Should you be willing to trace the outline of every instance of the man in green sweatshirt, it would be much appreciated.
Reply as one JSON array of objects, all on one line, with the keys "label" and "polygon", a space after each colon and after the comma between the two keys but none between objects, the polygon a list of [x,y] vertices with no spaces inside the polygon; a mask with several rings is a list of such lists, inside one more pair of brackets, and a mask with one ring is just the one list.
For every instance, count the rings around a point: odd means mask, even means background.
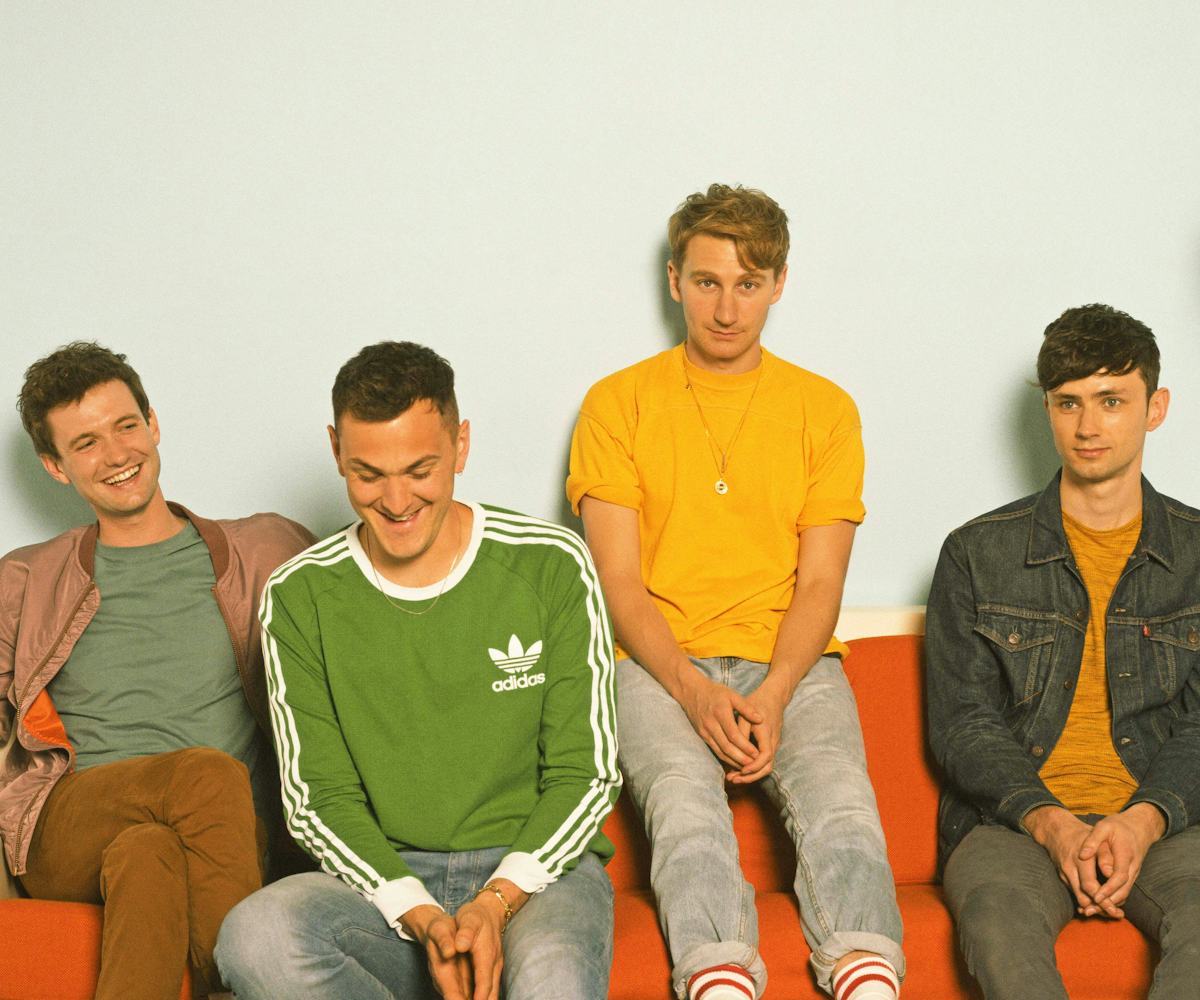
[{"label": "man in green sweatshirt", "polygon": [[260,611],[275,738],[290,830],[326,872],[295,876],[249,898],[227,917],[218,942],[218,963],[240,1000],[443,996],[447,1000],[497,1000],[502,982],[506,1000],[603,1000],[607,993],[612,933],[611,887],[602,867],[613,849],[599,830],[621,787],[616,760],[612,638],[601,591],[585,545],[571,531],[538,519],[453,498],[455,475],[465,468],[470,426],[459,419],[450,366],[427,347],[387,341],[364,349],[340,370],[333,389],[332,449],[359,521],[282,565],[267,584]]}]

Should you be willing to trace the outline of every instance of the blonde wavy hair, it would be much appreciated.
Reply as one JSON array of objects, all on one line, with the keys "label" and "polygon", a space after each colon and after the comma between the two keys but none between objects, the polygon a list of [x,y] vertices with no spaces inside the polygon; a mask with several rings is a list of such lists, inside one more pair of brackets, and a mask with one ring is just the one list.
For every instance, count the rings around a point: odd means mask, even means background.
[{"label": "blonde wavy hair", "polygon": [[686,198],[668,222],[668,238],[672,261],[677,269],[681,268],[688,243],[695,236],[701,234],[734,240],[739,262],[746,269],[770,269],[778,276],[786,263],[790,244],[786,214],[775,201],[758,189],[714,183],[704,192],[696,192]]}]

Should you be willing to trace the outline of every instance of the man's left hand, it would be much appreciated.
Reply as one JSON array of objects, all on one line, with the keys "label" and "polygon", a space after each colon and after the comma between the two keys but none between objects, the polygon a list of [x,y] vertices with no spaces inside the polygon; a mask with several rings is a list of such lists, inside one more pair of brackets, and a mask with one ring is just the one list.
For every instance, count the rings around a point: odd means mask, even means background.
[{"label": "man's left hand", "polygon": [[457,952],[469,961],[473,975],[474,987],[470,1000],[499,1000],[499,995],[503,958],[501,935],[503,923],[503,912],[487,905],[478,897],[461,906],[456,913],[457,932],[454,939],[454,945]]},{"label": "man's left hand", "polygon": [[1099,820],[1080,848],[1079,857],[1083,862],[1095,858],[1097,867],[1106,880],[1091,894],[1098,911],[1107,911],[1106,902],[1117,908],[1126,900],[1134,885],[1150,846],[1162,837],[1166,829],[1165,819],[1158,808],[1149,803],[1142,802]]},{"label": "man's left hand", "polygon": [[745,698],[758,712],[762,720],[754,724],[743,716],[738,719],[738,726],[755,744],[758,752],[741,769],[728,772],[727,781],[731,784],[749,784],[759,781],[771,772],[776,752],[780,741],[784,712],[790,698],[790,692],[786,692],[781,683],[768,674],[758,688]]}]

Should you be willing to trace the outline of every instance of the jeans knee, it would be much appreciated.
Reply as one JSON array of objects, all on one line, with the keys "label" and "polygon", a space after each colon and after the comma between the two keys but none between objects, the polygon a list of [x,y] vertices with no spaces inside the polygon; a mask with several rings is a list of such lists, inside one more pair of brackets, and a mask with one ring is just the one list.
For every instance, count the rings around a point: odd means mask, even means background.
[{"label": "jeans knee", "polygon": [[1169,950],[1186,956],[1193,961],[1200,959],[1200,899],[1170,908],[1164,915],[1160,931],[1160,943],[1165,951]]},{"label": "jeans knee", "polygon": [[273,926],[270,922],[275,915],[261,905],[257,892],[243,900],[231,909],[222,922],[214,949],[214,957],[224,982],[235,987],[244,982],[261,964],[266,951],[262,937],[265,928]]},{"label": "jeans knee", "polygon": [[989,955],[1000,961],[1012,958],[1014,954],[1031,954],[1040,950],[1052,949],[1056,935],[1037,906],[1032,904],[1027,894],[999,884],[988,884],[970,891],[959,907],[956,918],[960,940],[970,961],[989,961]]}]

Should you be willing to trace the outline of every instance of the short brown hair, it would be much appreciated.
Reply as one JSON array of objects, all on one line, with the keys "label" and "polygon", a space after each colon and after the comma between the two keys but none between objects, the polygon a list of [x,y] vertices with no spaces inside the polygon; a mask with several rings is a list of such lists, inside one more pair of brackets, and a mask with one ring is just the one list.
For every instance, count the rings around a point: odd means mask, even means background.
[{"label": "short brown hair", "polygon": [[1088,377],[1099,372],[1122,376],[1137,369],[1146,385],[1148,397],[1157,390],[1160,371],[1160,354],[1154,335],[1149,327],[1124,312],[1107,305],[1096,303],[1069,309],[1046,327],[1037,362],[1038,383],[1044,392],[1052,391],[1066,382]]},{"label": "short brown hair", "polygon": [[688,243],[692,237],[701,234],[730,239],[735,243],[739,264],[748,269],[771,269],[777,276],[786,264],[790,244],[786,214],[775,201],[760,190],[714,183],[704,192],[697,192],[687,197],[668,221],[668,239],[672,260],[676,268],[681,268]]},{"label": "short brown hair", "polygon": [[91,388],[112,381],[121,381],[129,388],[144,418],[149,419],[150,406],[139,375],[126,361],[126,356],[112,351],[94,342],[76,341],[64,346],[29,366],[17,403],[23,425],[29,435],[38,454],[59,458],[47,421],[47,414],[57,407],[78,402]]},{"label": "short brown hair", "polygon": [[364,348],[339,369],[332,391],[332,401],[335,427],[343,414],[347,413],[359,420],[371,422],[389,421],[405,412],[421,399],[430,401],[450,428],[457,429],[459,421],[454,388],[454,374],[450,364],[429,348],[412,342],[384,341]]}]

